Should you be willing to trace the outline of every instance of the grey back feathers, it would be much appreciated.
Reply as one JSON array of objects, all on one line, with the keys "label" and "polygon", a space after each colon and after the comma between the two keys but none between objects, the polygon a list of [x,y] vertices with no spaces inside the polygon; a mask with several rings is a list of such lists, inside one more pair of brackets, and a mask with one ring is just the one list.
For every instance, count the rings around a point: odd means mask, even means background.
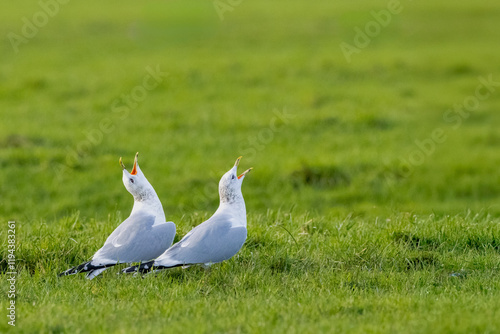
[{"label": "grey back feathers", "polygon": [[93,263],[98,264],[104,264],[116,262],[124,263],[144,261],[156,258],[166,249],[172,244],[175,234],[175,224],[172,222],[167,222],[153,226],[155,222],[155,216],[150,215],[142,212],[132,213],[118,228],[117,227],[107,239],[103,247],[97,251],[93,258]]},{"label": "grey back feathers", "polygon": [[167,250],[162,256],[155,261],[155,265],[167,266],[203,263],[203,264],[216,263],[229,259],[237,253],[245,242],[247,235],[247,229],[243,226],[233,226],[233,217],[229,214],[222,214],[213,217],[193,229],[180,241]]}]

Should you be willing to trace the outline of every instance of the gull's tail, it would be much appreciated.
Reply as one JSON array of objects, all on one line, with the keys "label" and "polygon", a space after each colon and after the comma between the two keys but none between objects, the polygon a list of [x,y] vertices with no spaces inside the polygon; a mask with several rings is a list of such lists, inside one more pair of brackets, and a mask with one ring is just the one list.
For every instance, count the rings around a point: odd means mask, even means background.
[{"label": "gull's tail", "polygon": [[74,275],[80,273],[86,272],[87,273],[86,277],[89,279],[92,279],[97,276],[109,267],[113,266],[116,264],[96,265],[98,266],[90,264],[93,261],[89,261],[69,269],[63,272],[58,275],[59,277],[62,276]]}]

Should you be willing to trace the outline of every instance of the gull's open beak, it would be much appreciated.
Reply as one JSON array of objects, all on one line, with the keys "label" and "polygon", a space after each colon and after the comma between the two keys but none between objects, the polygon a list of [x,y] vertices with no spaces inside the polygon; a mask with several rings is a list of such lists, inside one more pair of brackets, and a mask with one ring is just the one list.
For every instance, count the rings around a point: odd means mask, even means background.
[{"label": "gull's open beak", "polygon": [[139,153],[137,152],[135,156],[133,168],[130,174],[132,175],[136,175],[137,173],[137,163],[138,155]]},{"label": "gull's open beak", "polygon": [[[253,169],[253,168],[254,167],[250,168],[245,171],[239,176],[238,175],[238,179],[241,179],[243,177],[249,172]],[[238,157],[234,165],[234,167],[237,167],[238,166],[240,161],[242,157],[241,155],[240,157]]]},{"label": "gull's open beak", "polygon": [[240,161],[242,157],[241,155],[240,157],[238,157],[234,165],[235,166],[237,167],[238,166]]},{"label": "gull's open beak", "polygon": [[239,176],[238,175],[238,179],[241,179],[243,177],[253,169],[253,168],[254,167],[250,168],[245,171]]},{"label": "gull's open beak", "polygon": [[127,169],[126,168],[122,161],[122,157],[120,157],[119,162],[119,163],[123,170]]}]

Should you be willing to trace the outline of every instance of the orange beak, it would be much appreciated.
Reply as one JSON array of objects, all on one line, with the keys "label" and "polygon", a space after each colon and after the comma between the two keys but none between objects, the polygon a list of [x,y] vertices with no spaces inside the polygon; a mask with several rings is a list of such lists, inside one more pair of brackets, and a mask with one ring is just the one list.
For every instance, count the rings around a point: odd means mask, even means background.
[{"label": "orange beak", "polygon": [[253,169],[253,168],[254,167],[250,168],[245,171],[239,176],[238,175],[238,179],[240,179]]},{"label": "orange beak", "polygon": [[133,168],[130,174],[132,175],[136,175],[137,173],[137,163],[138,155],[139,153],[137,152],[135,157],[134,162]]}]

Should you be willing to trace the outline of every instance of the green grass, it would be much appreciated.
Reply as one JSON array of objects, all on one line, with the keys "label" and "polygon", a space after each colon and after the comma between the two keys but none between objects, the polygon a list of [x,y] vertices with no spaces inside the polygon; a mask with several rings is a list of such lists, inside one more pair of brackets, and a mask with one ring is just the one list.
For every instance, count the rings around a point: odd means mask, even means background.
[{"label": "green grass", "polygon": [[[496,333],[500,329],[499,310],[500,191],[499,164],[500,86],[457,126],[444,118],[449,109],[473,96],[482,76],[500,82],[498,4],[494,1],[402,1],[403,11],[348,63],[339,48],[341,42],[353,43],[355,30],[373,19],[370,12],[386,9],[388,1],[244,1],[220,20],[212,1],[137,2],[69,2],[16,53],[6,37],[0,45],[0,197],[0,241],[7,246],[7,220],[17,221],[18,263],[17,331],[29,333],[89,332],[284,333]],[[255,167],[242,186],[248,210],[249,237],[239,255],[208,270],[198,268],[178,269],[144,278],[117,275],[117,268],[88,283],[82,276],[59,278],[55,274],[88,259],[131,210],[132,199],[121,183],[120,155],[130,168],[135,152],[139,150],[141,167],[162,200],[167,217],[178,225],[176,241],[214,212],[218,205],[217,182],[238,155],[243,155],[242,168]],[[37,2],[20,1],[0,11],[0,36],[21,32],[23,19],[41,10]],[[125,112],[122,97],[141,85],[149,67],[169,73],[156,88],[149,91],[142,102]],[[428,141],[435,129],[441,129],[446,139],[409,170],[406,161],[420,152],[416,142]],[[2,247],[0,267],[5,273],[7,250]],[[100,139],[83,148],[89,132]],[[5,319],[0,322],[0,333],[11,329]],[[276,119],[276,112],[289,114],[290,118]],[[1,298],[0,309],[5,310],[8,300]],[[112,128],[103,132],[102,121]]]},{"label": "green grass", "polygon": [[[405,214],[376,219],[327,217],[319,218],[282,212],[269,212],[261,214],[249,214],[249,237],[245,247],[235,258],[206,270],[199,268],[177,269],[144,278],[117,275],[116,269],[107,272],[99,279],[87,282],[83,276],[59,278],[54,275],[65,268],[65,262],[78,263],[86,260],[90,249],[96,248],[102,238],[87,239],[89,233],[97,235],[108,233],[121,219],[112,216],[104,225],[94,220],[82,220],[77,215],[54,221],[51,225],[41,222],[21,228],[21,240],[30,239],[31,243],[22,243],[18,252],[22,269],[18,282],[20,327],[29,332],[100,332],[154,331],[160,327],[167,331],[210,332],[362,332],[469,332],[493,333],[500,325],[500,320],[493,315],[500,310],[497,301],[500,284],[498,279],[500,236],[500,220],[485,214],[472,214],[440,217]],[[183,221],[178,234],[185,234],[190,226],[197,224],[201,218],[193,216]]]}]

